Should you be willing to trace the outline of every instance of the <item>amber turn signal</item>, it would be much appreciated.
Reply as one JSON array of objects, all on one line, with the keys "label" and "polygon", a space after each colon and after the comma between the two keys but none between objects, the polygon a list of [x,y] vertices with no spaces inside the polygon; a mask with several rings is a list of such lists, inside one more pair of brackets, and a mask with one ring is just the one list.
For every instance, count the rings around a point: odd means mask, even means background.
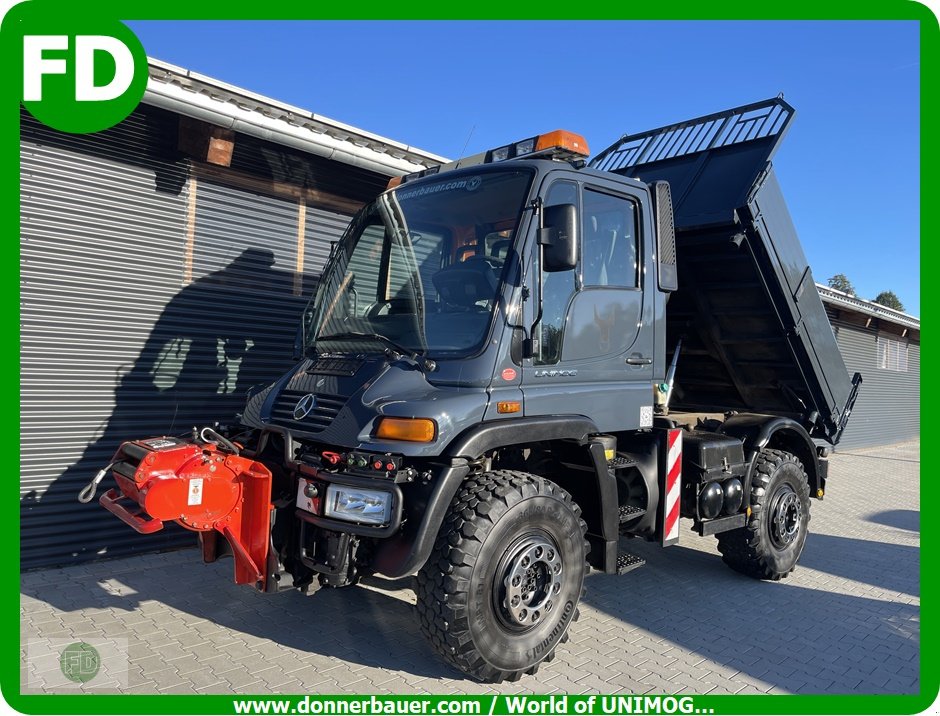
[{"label": "amber turn signal", "polygon": [[404,418],[384,417],[379,420],[375,434],[377,438],[415,442],[432,442],[436,436],[436,426],[433,420],[422,418]]},{"label": "amber turn signal", "polygon": [[521,403],[517,401],[506,401],[497,403],[497,412],[501,414],[512,413],[516,413],[521,411]]}]

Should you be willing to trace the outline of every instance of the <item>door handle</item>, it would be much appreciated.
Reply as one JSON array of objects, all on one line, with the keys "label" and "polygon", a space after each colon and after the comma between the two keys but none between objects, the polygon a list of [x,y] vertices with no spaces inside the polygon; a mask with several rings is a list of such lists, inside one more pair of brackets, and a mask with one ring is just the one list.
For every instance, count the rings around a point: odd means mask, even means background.
[{"label": "door handle", "polygon": [[643,365],[649,365],[653,362],[651,358],[645,358],[641,356],[631,356],[626,359],[626,363],[632,365],[638,366]]}]

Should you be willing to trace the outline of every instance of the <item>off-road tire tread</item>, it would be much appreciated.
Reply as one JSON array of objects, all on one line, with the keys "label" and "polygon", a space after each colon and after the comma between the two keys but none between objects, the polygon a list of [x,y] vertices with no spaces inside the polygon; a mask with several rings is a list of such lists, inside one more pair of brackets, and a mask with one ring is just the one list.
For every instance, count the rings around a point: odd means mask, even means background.
[{"label": "off-road tire tread", "polygon": [[[581,511],[568,492],[549,480],[525,472],[510,470],[498,470],[470,477],[464,483],[449,507],[430,557],[416,577],[417,611],[421,630],[437,653],[448,663],[474,678],[484,682],[516,681],[525,674],[535,674],[542,662],[550,662],[556,657],[554,648],[538,663],[525,669],[508,671],[495,668],[475,649],[471,639],[466,601],[474,563],[490,530],[495,527],[500,515],[524,499],[540,495],[557,497],[568,505],[579,520],[583,538],[587,530]],[[590,569],[586,559],[590,546],[584,539],[585,577]],[[579,614],[576,608],[568,628],[578,619]],[[566,630],[558,643],[565,643],[569,637]],[[499,513],[493,516],[499,505]]]},{"label": "off-road tire tread", "polygon": [[[766,503],[770,496],[767,488],[775,472],[786,463],[792,463],[798,467],[802,476],[796,491],[803,502],[809,499],[809,483],[805,470],[799,459],[789,452],[766,448],[760,451],[757,457],[751,487],[751,516],[746,527],[717,534],[718,548],[724,562],[734,570],[756,579],[778,581],[792,573],[796,565],[783,573],[775,571],[768,563],[766,549],[760,534]],[[804,515],[804,529],[808,529],[810,515],[808,511]]]}]

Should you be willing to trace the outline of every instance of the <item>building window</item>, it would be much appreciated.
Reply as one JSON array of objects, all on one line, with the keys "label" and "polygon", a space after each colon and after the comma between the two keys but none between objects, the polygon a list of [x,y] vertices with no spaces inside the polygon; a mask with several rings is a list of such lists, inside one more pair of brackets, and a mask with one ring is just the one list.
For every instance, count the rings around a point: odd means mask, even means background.
[{"label": "building window", "polygon": [[877,342],[878,367],[882,369],[900,372],[908,372],[908,361],[909,347],[907,343],[886,338],[878,337]]}]

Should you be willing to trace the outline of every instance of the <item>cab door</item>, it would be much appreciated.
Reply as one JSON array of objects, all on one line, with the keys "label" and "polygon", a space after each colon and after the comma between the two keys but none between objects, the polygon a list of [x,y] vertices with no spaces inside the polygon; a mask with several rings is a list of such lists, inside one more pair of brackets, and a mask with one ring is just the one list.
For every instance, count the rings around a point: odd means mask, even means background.
[{"label": "cab door", "polygon": [[[573,203],[578,207],[581,225],[578,266],[570,271],[542,273],[542,315],[534,335],[538,339],[534,357],[526,360],[522,370],[525,412],[526,416],[575,414],[590,417],[601,431],[636,429],[652,425],[654,320],[651,282],[656,273],[652,270],[651,225],[648,216],[649,197],[645,190],[594,177],[583,178],[574,173],[549,179],[543,194],[545,205]],[[529,274],[537,277],[537,263]],[[539,253],[534,251],[531,260],[537,262]]]}]

